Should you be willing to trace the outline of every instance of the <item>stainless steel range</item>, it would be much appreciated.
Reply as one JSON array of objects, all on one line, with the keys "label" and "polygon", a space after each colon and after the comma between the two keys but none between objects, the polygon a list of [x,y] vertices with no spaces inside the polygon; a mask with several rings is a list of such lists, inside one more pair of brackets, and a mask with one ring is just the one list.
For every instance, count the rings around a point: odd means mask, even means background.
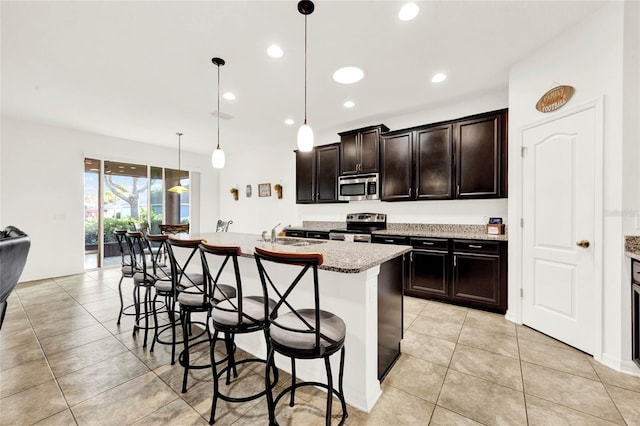
[{"label": "stainless steel range", "polygon": [[372,232],[386,229],[387,219],[386,214],[374,213],[353,213],[346,216],[346,228],[334,229],[330,230],[329,239],[336,240],[360,242],[371,242],[371,236]]}]

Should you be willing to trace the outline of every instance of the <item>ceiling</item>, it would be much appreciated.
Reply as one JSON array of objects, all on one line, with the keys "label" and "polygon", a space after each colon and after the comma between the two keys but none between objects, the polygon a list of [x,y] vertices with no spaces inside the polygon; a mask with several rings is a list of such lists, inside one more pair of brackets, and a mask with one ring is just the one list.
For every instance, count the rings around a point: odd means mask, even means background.
[{"label": "ceiling", "polygon": [[[135,2],[131,1],[13,2],[1,1],[1,101],[3,114],[135,141],[173,147],[177,145],[176,131],[183,131],[182,149],[210,154],[216,144],[216,69],[210,58],[220,56],[228,63],[220,69],[221,93],[231,91],[238,97],[233,102],[220,98],[221,111],[233,118],[220,120],[220,144],[226,152],[239,152],[266,144],[294,149],[297,130],[304,116],[304,17],[297,12],[296,1],[199,1]],[[308,120],[316,134],[342,131],[382,122],[385,118],[507,89],[509,67],[603,5],[601,1],[428,1],[418,2],[421,12],[413,21],[400,21],[397,16],[402,1],[316,1],[315,13],[308,16]],[[333,82],[333,71],[347,64],[363,68],[366,78],[350,86]],[[281,59],[268,57],[265,49],[275,42],[285,51]],[[449,78],[438,85],[431,83],[431,76],[442,70]],[[357,104],[350,110],[342,106],[347,99]],[[291,127],[283,124],[286,117],[296,121]],[[319,140],[315,143],[329,143],[333,140]]]}]

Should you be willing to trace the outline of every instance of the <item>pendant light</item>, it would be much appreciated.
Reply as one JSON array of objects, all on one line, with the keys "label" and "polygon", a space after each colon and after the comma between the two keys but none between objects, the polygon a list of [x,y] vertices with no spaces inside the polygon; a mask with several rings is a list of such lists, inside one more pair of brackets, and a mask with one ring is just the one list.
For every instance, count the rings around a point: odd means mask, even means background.
[{"label": "pendant light", "polygon": [[314,137],[312,129],[307,123],[307,15],[311,14],[314,10],[314,3],[309,0],[303,0],[299,2],[297,7],[299,12],[305,16],[305,55],[304,59],[305,63],[304,85],[304,124],[299,128],[297,136],[297,143],[299,151],[304,152],[308,152],[312,150],[314,143]]},{"label": "pendant light", "polygon": [[212,166],[215,168],[224,168],[225,162],[225,155],[221,148],[219,143],[220,137],[220,94],[220,66],[224,66],[226,62],[222,59],[217,57],[212,58],[212,63],[217,66],[217,133],[217,145],[216,149],[212,152]]},{"label": "pendant light", "polygon": [[[168,189],[169,192],[180,193],[184,193],[189,191],[188,188],[184,187],[180,184],[180,181],[178,181],[178,185],[172,187]],[[180,175],[181,167],[181,136],[184,135],[180,132],[175,133],[178,137],[179,144],[178,157],[178,175]]]}]

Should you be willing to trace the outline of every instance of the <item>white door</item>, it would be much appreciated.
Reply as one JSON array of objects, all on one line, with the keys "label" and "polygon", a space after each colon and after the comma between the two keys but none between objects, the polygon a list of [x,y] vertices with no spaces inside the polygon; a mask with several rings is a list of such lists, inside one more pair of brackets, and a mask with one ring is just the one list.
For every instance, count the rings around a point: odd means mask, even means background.
[{"label": "white door", "polygon": [[596,151],[598,142],[599,115],[595,105],[530,127],[522,130],[523,152],[523,301],[523,323],[585,352],[593,354],[595,347],[596,280],[594,264],[594,247],[601,241],[595,241],[596,181]]}]

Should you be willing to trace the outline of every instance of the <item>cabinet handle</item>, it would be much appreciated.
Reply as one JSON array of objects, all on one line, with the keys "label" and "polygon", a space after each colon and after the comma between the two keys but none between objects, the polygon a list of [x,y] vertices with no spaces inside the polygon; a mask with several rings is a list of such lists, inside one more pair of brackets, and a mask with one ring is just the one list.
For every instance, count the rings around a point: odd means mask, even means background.
[{"label": "cabinet handle", "polygon": [[457,267],[457,257],[455,254],[453,257],[453,261],[454,267]]},{"label": "cabinet handle", "polygon": [[413,256],[413,252],[411,252],[410,255],[410,261],[413,262],[414,260]]},{"label": "cabinet handle", "polygon": [[316,201],[319,201],[319,192],[317,192],[316,195]]},{"label": "cabinet handle", "polygon": [[429,242],[423,241],[422,244],[425,245],[429,246],[433,246],[434,244],[433,242]]},{"label": "cabinet handle", "polygon": [[394,243],[394,240],[392,239],[384,239],[385,242],[390,243]]},{"label": "cabinet handle", "polygon": [[480,249],[483,247],[481,245],[477,245],[469,244],[469,248]]},{"label": "cabinet handle", "polygon": [[413,188],[409,187],[408,192],[409,198],[411,198],[412,194],[412,189]]},{"label": "cabinet handle", "polygon": [[460,194],[460,186],[458,183],[456,191],[458,197]]}]

